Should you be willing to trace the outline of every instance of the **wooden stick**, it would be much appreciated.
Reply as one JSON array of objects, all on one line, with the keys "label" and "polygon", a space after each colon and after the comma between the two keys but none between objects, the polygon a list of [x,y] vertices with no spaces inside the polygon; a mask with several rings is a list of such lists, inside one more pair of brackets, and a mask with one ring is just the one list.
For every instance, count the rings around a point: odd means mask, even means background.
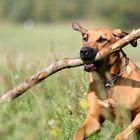
[{"label": "wooden stick", "polygon": [[99,59],[103,58],[109,54],[110,54],[118,50],[119,50],[127,45],[132,41],[137,39],[140,38],[140,29],[136,29],[138,30],[134,30],[129,34],[118,41],[109,47],[104,49],[103,49],[99,52],[98,53],[95,58],[95,60],[101,60]]},{"label": "wooden stick", "polygon": [[[76,67],[80,66],[84,64],[80,58],[64,58],[66,59],[59,60],[52,64],[48,67],[43,69],[29,78],[18,85],[16,86],[12,89],[6,92],[0,96],[0,103],[4,103],[5,102],[10,101],[21,95],[26,91],[35,85],[39,83],[46,78],[55,73],[63,69]],[[132,40],[136,40],[136,39],[140,38],[140,29],[134,31],[125,37],[115,43],[108,48],[104,49],[97,54],[95,60],[95,61],[100,59],[117,50],[120,49],[131,42]]]},{"label": "wooden stick", "polygon": [[18,85],[16,86],[12,89],[6,92],[1,96],[0,97],[0,103],[6,102],[12,100],[21,95],[26,91],[35,85],[39,83],[46,78],[55,73],[63,69],[77,67],[83,65],[83,63],[81,59],[79,58],[65,58],[61,60],[59,60],[57,61],[49,66],[50,67],[44,68],[37,73],[32,76]]}]

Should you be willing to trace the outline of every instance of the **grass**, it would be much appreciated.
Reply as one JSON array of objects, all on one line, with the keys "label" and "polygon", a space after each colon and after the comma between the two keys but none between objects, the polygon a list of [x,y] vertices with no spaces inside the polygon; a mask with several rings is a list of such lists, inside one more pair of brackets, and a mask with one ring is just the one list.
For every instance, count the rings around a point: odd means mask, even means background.
[{"label": "grass", "polygon": [[[80,68],[76,68],[71,70],[64,70],[50,77],[46,80],[34,87],[12,102],[1,105],[0,110],[0,139],[5,140],[68,140],[72,139],[73,134],[76,129],[81,124],[85,117],[86,113],[86,93],[88,86],[86,79],[87,79],[87,74]],[[57,59],[60,59],[66,57],[74,57],[78,56],[79,50],[81,46],[81,37],[78,33],[73,31],[70,24],[58,25],[38,25],[32,28],[26,28],[21,25],[2,24],[0,27],[0,50],[1,54],[0,67],[0,84],[1,82],[0,91],[1,95],[5,91],[11,88],[42,68],[53,62]],[[101,132],[88,139],[91,140],[109,140],[113,139],[115,134],[119,131],[119,128],[110,122],[105,120],[102,127]],[[126,51],[133,60],[138,62],[140,57],[139,56],[139,48],[127,47]]]}]

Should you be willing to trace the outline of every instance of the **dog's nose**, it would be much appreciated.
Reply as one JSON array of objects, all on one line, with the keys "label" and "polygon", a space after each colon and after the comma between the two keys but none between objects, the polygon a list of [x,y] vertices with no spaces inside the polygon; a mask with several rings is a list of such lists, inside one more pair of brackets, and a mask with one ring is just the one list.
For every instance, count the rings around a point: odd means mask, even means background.
[{"label": "dog's nose", "polygon": [[91,47],[85,46],[81,48],[80,52],[80,56],[83,61],[90,61],[94,59],[97,53],[97,49]]},{"label": "dog's nose", "polygon": [[89,53],[89,49],[86,48],[88,47],[83,47],[80,51],[80,55],[88,55]]}]

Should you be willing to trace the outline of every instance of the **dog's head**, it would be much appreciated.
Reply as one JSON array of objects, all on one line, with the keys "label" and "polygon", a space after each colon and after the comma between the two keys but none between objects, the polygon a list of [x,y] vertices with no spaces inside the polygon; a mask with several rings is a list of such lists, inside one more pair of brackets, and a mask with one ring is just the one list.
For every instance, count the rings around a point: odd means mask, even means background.
[{"label": "dog's head", "polygon": [[[81,32],[83,40],[83,46],[80,51],[80,56],[83,61],[87,64],[92,64],[92,65],[87,65],[87,72],[89,68],[89,71],[96,70],[99,66],[97,65],[100,65],[99,62],[95,62],[94,65],[94,69],[92,63],[93,62],[95,57],[98,52],[104,48],[106,48],[108,47],[120,39],[127,35],[128,35],[128,33],[121,30],[120,29],[112,30],[104,28],[100,29],[96,29],[88,30],[81,27],[78,22],[73,22],[72,27],[75,30]],[[135,47],[137,46],[137,42],[132,40],[131,45]]]}]

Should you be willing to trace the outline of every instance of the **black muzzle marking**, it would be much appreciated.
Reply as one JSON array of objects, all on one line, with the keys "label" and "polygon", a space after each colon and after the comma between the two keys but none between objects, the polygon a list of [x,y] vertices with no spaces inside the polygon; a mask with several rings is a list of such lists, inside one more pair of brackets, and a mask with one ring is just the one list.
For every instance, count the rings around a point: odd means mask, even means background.
[{"label": "black muzzle marking", "polygon": [[93,62],[96,55],[98,51],[97,50],[97,49],[86,46],[84,47],[82,47],[80,51],[80,58],[86,63],[92,63]]}]

